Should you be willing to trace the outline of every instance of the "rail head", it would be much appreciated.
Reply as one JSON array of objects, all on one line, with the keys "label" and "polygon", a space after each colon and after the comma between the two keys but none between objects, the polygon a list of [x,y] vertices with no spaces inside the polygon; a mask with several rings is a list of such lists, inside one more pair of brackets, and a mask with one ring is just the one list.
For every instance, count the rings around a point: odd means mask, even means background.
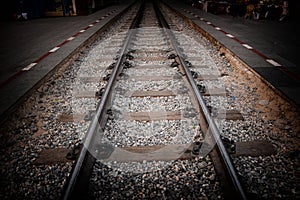
[{"label": "rail head", "polygon": [[[106,86],[104,92],[100,101],[97,107],[95,114],[92,119],[85,137],[82,149],[76,161],[71,175],[66,185],[63,195],[62,199],[66,200],[84,196],[83,191],[79,188],[85,187],[86,183],[80,183],[82,174],[84,170],[86,160],[90,160],[92,163],[95,158],[90,154],[89,149],[94,141],[95,136],[98,132],[99,128],[101,129],[104,124],[106,120],[106,111],[110,97],[111,97],[111,92],[119,74],[123,68],[122,64],[125,58],[126,52],[127,54],[129,44],[137,26],[138,25],[142,15],[142,11],[144,7],[144,2],[142,2],[137,14],[132,23],[120,52],[120,56],[117,61]],[[82,178],[86,180],[86,177]]]},{"label": "rail head", "polygon": [[201,108],[209,127],[208,127],[216,143],[223,162],[230,176],[231,181],[235,188],[235,190],[240,199],[247,199],[245,192],[239,179],[238,175],[230,157],[221,139],[219,130],[216,125],[214,120],[211,115],[200,92],[194,79],[186,63],[183,58],[183,54],[176,44],[176,39],[166,20],[163,15],[159,9],[157,4],[154,5],[157,15],[160,20],[161,26],[166,29],[166,33],[168,34],[169,38],[174,49],[178,56],[179,61],[185,72],[187,78],[192,88],[198,102]]},{"label": "rail head", "polygon": [[[85,161],[90,158],[87,157],[92,157],[89,152],[89,148],[93,142],[94,135],[97,131],[103,124],[105,120],[105,113],[108,102],[111,95],[111,91],[113,87],[118,76],[122,69],[122,63],[124,60],[129,44],[134,33],[134,28],[138,26],[139,19],[141,18],[141,14],[143,9],[144,1],[143,1],[137,15],[133,21],[123,46],[120,53],[121,55],[118,59],[107,84],[95,114],[93,118],[86,134],[84,144],[82,150],[79,155],[77,159],[63,196],[63,200],[71,199],[75,197],[80,196],[80,191],[75,191],[83,185],[80,182],[80,178],[82,171],[85,166]],[[246,196],[230,157],[226,150],[226,149],[221,140],[219,131],[208,109],[205,104],[204,100],[198,88],[188,67],[183,59],[181,51],[177,46],[175,37],[168,25],[161,12],[157,9],[157,5],[154,6],[161,24],[165,28],[170,40],[172,45],[178,56],[180,62],[186,74],[186,76],[192,87],[194,93],[207,121],[210,130],[218,147],[220,153],[223,161],[229,173],[236,190],[240,197],[240,199],[246,199]]]}]

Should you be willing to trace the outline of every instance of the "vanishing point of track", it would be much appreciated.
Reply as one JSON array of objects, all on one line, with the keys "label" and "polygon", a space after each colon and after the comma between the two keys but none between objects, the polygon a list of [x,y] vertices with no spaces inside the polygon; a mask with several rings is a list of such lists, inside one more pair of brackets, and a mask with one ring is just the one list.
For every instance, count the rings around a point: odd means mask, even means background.
[{"label": "vanishing point of track", "polygon": [[[101,100],[94,114],[85,138],[84,144],[77,159],[71,175],[65,186],[63,199],[72,199],[80,197],[86,197],[89,189],[89,182],[96,160],[114,159],[123,162],[130,162],[134,161],[145,162],[153,160],[163,160],[190,159],[200,156],[204,142],[195,141],[194,136],[206,137],[210,135],[211,140],[207,145],[213,149],[214,157],[219,156],[217,160],[224,170],[223,175],[230,186],[229,191],[234,191],[229,196],[237,197],[241,199],[247,199],[228,153],[220,137],[219,131],[209,110],[205,104],[202,94],[206,88],[200,88],[193,79],[200,75],[188,69],[191,67],[182,52],[182,47],[179,47],[176,37],[170,29],[169,25],[160,11],[158,5],[147,2],[141,4],[136,16],[130,26],[119,53],[120,55],[112,66],[108,66],[111,72],[106,78],[107,82],[105,89],[100,92]],[[120,123],[125,121],[133,121],[143,124],[165,121],[167,123],[177,121],[181,126],[185,126],[187,121],[200,124],[199,132],[185,133],[188,139],[183,139],[179,142],[169,142],[162,143],[145,141],[138,136],[126,135],[139,141],[128,144],[116,141],[108,133]],[[129,90],[122,88],[123,83],[134,85],[134,82],[168,81],[172,83],[162,89],[146,89],[141,88]],[[159,109],[154,105],[159,98],[168,103],[168,108]],[[124,149],[130,151],[138,149],[141,153],[134,153],[136,157],[126,156]],[[134,109],[132,105],[144,101],[145,110]],[[124,108],[116,109],[116,104],[123,101],[132,109]],[[111,145],[104,142],[103,137],[111,138]],[[167,151],[175,151],[180,149],[180,153],[169,155]],[[178,99],[186,103],[185,108],[178,104]],[[172,127],[169,134],[179,134]],[[147,158],[151,153],[155,155],[148,160]],[[143,13],[146,5],[148,13]],[[157,109],[151,110],[151,104]],[[109,123],[113,128],[107,128]],[[154,136],[147,136],[148,140]],[[164,72],[157,73],[160,69]],[[157,150],[163,151],[156,154]],[[152,55],[147,57],[142,55]],[[143,65],[145,61],[149,62]]]}]

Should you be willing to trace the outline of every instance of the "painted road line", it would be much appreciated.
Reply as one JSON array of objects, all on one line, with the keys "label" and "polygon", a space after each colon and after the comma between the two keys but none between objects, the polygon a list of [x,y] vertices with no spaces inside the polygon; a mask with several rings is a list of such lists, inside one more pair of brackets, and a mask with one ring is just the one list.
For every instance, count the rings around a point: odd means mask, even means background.
[{"label": "painted road line", "polygon": [[253,49],[250,45],[246,44],[243,44],[241,45],[248,49]]},{"label": "painted road line", "polygon": [[71,40],[75,39],[75,37],[71,37],[67,39],[67,41],[71,41]]},{"label": "painted road line", "polygon": [[35,59],[34,63],[38,63],[51,54],[51,52],[48,52],[46,53],[40,57],[36,60]]},{"label": "painted road line", "polygon": [[259,56],[266,60],[269,59],[268,57],[259,51],[255,49],[252,49],[250,50]]},{"label": "painted road line", "polygon": [[228,34],[225,35],[230,38],[234,38],[234,36],[228,33]]},{"label": "painted road line", "polygon": [[231,38],[240,44],[241,44],[241,45],[245,43],[243,42],[237,38],[235,37],[233,38]]},{"label": "painted road line", "polygon": [[53,53],[57,51],[60,47],[55,47],[48,52]]},{"label": "painted road line", "polygon": [[[256,54],[275,67],[279,68],[278,69],[291,77],[296,80],[300,80],[300,76],[292,72],[287,68],[283,66],[279,63],[270,58],[259,51],[255,49],[251,46],[245,43],[234,36],[225,31],[211,23],[212,22],[209,22],[205,19],[204,18],[200,18],[200,20],[215,28],[215,29],[220,31],[222,32],[228,37],[234,40],[239,43],[244,47]],[[189,13],[190,11],[184,9],[185,12]],[[196,15],[195,13],[194,15]]]},{"label": "painted road line", "polygon": [[58,45],[57,46],[57,47],[61,47],[65,45],[66,43],[71,42],[69,40],[65,40],[65,41]]},{"label": "painted road line", "polygon": [[[112,12],[103,17],[102,15],[102,17],[86,27],[67,39],[63,42],[52,49],[40,57],[36,60],[25,67],[14,74],[4,81],[0,83],[0,88],[4,87],[5,85],[10,83],[11,81],[15,79],[19,76],[25,72],[30,70],[30,69],[36,65],[41,61],[52,53],[56,52],[59,48],[71,41],[74,40],[79,34],[84,32],[95,24],[100,22],[100,20],[106,18],[106,16],[110,16],[113,12]],[[116,12],[117,10],[113,11]]]},{"label": "painted road line", "polygon": [[282,65],[271,59],[267,59],[265,60],[274,66],[278,67],[282,66]]},{"label": "painted road line", "polygon": [[33,67],[38,64],[36,63],[32,63],[22,69],[22,71],[28,71]]}]

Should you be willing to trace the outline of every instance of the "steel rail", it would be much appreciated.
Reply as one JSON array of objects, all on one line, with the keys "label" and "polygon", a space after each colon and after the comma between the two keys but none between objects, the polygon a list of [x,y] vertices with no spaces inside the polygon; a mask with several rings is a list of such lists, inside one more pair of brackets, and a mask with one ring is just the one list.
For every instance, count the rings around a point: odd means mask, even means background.
[{"label": "steel rail", "polygon": [[183,59],[183,55],[180,50],[176,44],[176,38],[170,28],[166,20],[163,15],[160,11],[157,5],[157,3],[156,2],[154,7],[157,15],[160,20],[162,27],[164,27],[171,42],[171,43],[177,54],[181,64],[183,67],[186,74],[187,78],[190,83],[192,87],[193,91],[197,98],[197,100],[201,107],[207,122],[209,126],[209,129],[211,132],[217,145],[223,161],[226,167],[236,191],[240,199],[242,199],[246,200],[247,198],[235,168],[229,155],[220,137],[220,133],[210,113],[200,92],[190,71],[188,67]]},{"label": "steel rail", "polygon": [[[80,179],[82,175],[86,164],[85,162],[88,160],[95,160],[91,154],[90,155],[89,149],[94,141],[93,140],[98,132],[96,131],[105,124],[101,124],[106,121],[105,114],[106,108],[110,98],[112,89],[117,78],[120,72],[123,68],[122,63],[123,62],[128,49],[129,44],[135,31],[134,28],[137,27],[142,15],[142,11],[144,6],[144,1],[140,7],[135,18],[134,19],[131,25],[120,53],[121,56],[118,59],[113,70],[110,78],[108,81],[101,99],[98,105],[94,116],[90,124],[87,132],[85,138],[84,144],[77,159],[70,178],[66,188],[63,195],[63,199],[65,200],[77,198],[84,197],[85,193],[84,189],[80,189],[83,187],[86,187],[86,185],[82,183]],[[87,179],[87,177],[83,177],[83,179]]]},{"label": "steel rail", "polygon": [[[101,100],[98,106],[95,114],[89,127],[85,140],[84,145],[77,160],[68,184],[64,194],[63,199],[70,199],[82,196],[78,191],[73,192],[76,188],[80,188],[80,175],[81,177],[86,164],[85,162],[92,157],[88,149],[92,145],[96,132],[104,125],[101,123],[105,122],[105,112],[109,99],[111,95],[111,91],[118,75],[122,69],[122,64],[131,39],[134,33],[134,30],[129,30],[126,40],[121,50],[121,55],[118,60],[112,72],[111,77],[108,82]],[[220,134],[218,129],[213,120],[201,94],[199,91],[190,71],[186,65],[181,52],[177,46],[175,37],[169,27],[166,21],[163,16],[158,10],[156,4],[154,7],[161,22],[162,26],[166,28],[167,35],[169,36],[172,46],[173,46],[184,69],[187,77],[193,89],[199,103],[205,116],[211,132],[215,140],[221,154],[223,161],[225,165],[237,192],[238,192],[240,199],[247,199],[239,179],[231,160],[220,138]],[[143,5],[140,8],[136,17],[130,28],[136,27],[141,16],[142,9]]]}]

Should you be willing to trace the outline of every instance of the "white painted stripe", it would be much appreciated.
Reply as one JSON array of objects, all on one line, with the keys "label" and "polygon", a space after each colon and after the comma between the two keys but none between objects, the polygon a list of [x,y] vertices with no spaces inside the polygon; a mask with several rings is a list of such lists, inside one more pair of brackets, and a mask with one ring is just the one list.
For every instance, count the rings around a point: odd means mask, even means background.
[{"label": "white painted stripe", "polygon": [[29,70],[36,65],[38,64],[36,63],[32,63],[30,64],[21,70],[24,71],[28,71]]},{"label": "white painted stripe", "polygon": [[278,67],[281,66],[282,66],[282,65],[271,59],[267,59],[265,60],[274,66]]},{"label": "white painted stripe", "polygon": [[95,25],[91,24],[88,26],[91,27]]},{"label": "white painted stripe", "polygon": [[226,34],[226,36],[228,36],[230,38],[234,38],[234,36],[230,34]]},{"label": "white painted stripe", "polygon": [[85,30],[81,30],[78,32],[82,33],[86,31]]},{"label": "white painted stripe", "polygon": [[72,40],[75,39],[75,37],[71,37],[66,40],[70,41]]},{"label": "white painted stripe", "polygon": [[210,25],[211,24],[213,23],[210,22],[205,22]]},{"label": "white painted stripe", "polygon": [[198,18],[200,16],[197,15],[195,15],[193,16]]},{"label": "white painted stripe", "polygon": [[99,20],[94,21],[97,23],[98,23],[101,21]]},{"label": "white painted stripe", "polygon": [[214,28],[217,30],[221,30],[221,28],[217,27]]},{"label": "white painted stripe", "polygon": [[250,49],[254,49],[252,47],[247,44],[242,44],[245,48]]},{"label": "white painted stripe", "polygon": [[52,53],[57,51],[60,47],[55,47],[48,52],[51,52]]},{"label": "white painted stripe", "polygon": [[204,19],[205,18],[201,18],[199,19],[203,21]]}]

